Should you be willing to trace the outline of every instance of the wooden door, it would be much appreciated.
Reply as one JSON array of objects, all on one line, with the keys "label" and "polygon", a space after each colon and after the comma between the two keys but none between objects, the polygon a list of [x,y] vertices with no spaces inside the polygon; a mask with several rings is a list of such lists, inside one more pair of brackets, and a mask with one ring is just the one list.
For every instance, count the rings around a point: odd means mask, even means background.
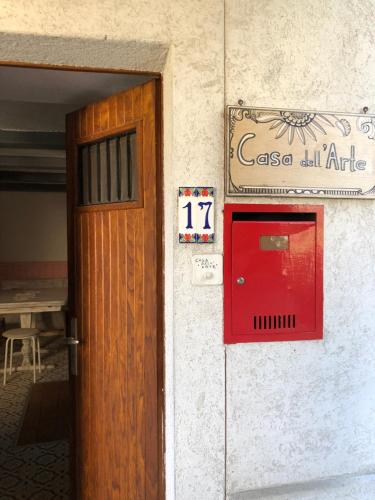
[{"label": "wooden door", "polygon": [[156,122],[156,83],[152,81],[83,108],[67,117],[67,147],[70,255],[70,315],[77,318],[78,357],[78,373],[74,378],[76,427],[75,437],[77,498],[94,500],[151,500],[163,497],[160,481],[160,416],[158,400],[160,376],[158,369],[157,305],[158,279],[158,227],[156,191],[157,179]]}]

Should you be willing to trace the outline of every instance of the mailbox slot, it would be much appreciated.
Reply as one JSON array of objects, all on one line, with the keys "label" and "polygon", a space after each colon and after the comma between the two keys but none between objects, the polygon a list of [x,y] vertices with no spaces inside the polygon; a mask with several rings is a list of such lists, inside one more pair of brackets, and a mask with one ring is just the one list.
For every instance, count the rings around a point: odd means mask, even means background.
[{"label": "mailbox slot", "polygon": [[322,324],[323,296],[323,207],[308,205],[259,205],[229,204],[225,206],[224,253],[224,307],[225,319],[224,338],[226,343],[321,339],[323,332]]}]

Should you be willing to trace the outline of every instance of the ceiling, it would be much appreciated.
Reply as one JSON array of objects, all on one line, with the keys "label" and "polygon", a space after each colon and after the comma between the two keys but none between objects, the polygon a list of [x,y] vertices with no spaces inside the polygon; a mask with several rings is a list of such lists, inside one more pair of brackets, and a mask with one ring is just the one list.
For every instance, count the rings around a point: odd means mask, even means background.
[{"label": "ceiling", "polygon": [[[90,72],[68,71],[32,68],[22,68],[0,65],[0,189],[19,190],[61,190],[65,185],[65,156],[63,134],[65,127],[65,116],[68,112],[150,80],[151,76]],[[61,144],[59,148],[50,146],[55,136],[59,136]],[[45,144],[39,140],[50,136]],[[34,136],[39,137],[38,143]]]},{"label": "ceiling", "polygon": [[0,66],[1,101],[16,101],[40,103],[73,104],[79,107],[142,83],[152,78],[150,76],[138,75],[131,75],[116,73],[107,73],[67,71],[33,68],[22,68],[10,66]]}]

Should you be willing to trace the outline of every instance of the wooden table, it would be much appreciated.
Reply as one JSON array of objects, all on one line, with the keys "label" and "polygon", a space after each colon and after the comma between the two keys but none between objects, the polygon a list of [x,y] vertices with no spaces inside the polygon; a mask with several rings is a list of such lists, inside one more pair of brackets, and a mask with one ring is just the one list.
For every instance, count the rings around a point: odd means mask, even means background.
[{"label": "wooden table", "polygon": [[[23,290],[16,289],[8,290],[0,290],[0,315],[11,314],[20,314],[20,320],[21,328],[31,328],[35,327],[35,313],[60,311],[67,306],[67,288],[41,288],[43,289]],[[32,369],[30,357],[31,355],[31,343],[29,338],[22,341],[22,348],[21,352],[23,357],[21,365],[16,369],[21,371]],[[50,367],[42,364],[42,368],[48,368]]]}]

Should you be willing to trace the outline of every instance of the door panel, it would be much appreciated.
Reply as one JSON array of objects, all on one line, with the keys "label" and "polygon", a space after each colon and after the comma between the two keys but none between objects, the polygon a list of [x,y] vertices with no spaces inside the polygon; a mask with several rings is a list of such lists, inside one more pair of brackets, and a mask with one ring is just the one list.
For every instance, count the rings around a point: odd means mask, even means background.
[{"label": "door panel", "polygon": [[[314,222],[270,222],[234,221],[232,232],[233,277],[232,288],[232,301],[236,308],[232,318],[232,330],[239,335],[272,333],[276,328],[297,329],[301,333],[315,331],[315,308],[308,305],[315,300],[315,269],[316,227]],[[240,276],[244,278],[244,282],[240,287],[236,279]],[[281,236],[286,239],[273,243],[274,239]],[[284,241],[285,247],[281,246]],[[277,321],[281,322],[278,326]]]},{"label": "door panel", "polygon": [[[79,499],[151,500],[163,497],[158,481],[159,475],[158,383],[157,362],[157,256],[155,82],[148,83],[91,105],[69,116],[67,122],[68,199],[70,200],[69,225],[71,237],[70,266],[71,301],[71,313],[77,317],[79,345],[78,375],[75,380],[76,406],[77,487]],[[118,172],[118,189],[120,201],[109,203],[100,194],[103,189],[109,193],[111,176],[104,175],[101,166],[104,157],[116,143],[116,154],[120,157],[124,148],[123,137],[126,132],[136,130],[136,140],[136,176],[121,180],[121,171]],[[92,162],[95,174],[82,178],[84,197],[80,196],[79,176],[80,162],[86,171],[90,163],[90,150],[95,150]],[[130,202],[121,194],[135,178],[137,183],[129,190],[135,195]],[[81,203],[90,200],[87,191],[91,184],[96,194],[87,205]],[[102,144],[104,139],[109,145],[105,152],[103,146],[85,147],[97,141]],[[111,171],[122,168],[111,163]],[[85,152],[80,156],[79,148]]]}]

